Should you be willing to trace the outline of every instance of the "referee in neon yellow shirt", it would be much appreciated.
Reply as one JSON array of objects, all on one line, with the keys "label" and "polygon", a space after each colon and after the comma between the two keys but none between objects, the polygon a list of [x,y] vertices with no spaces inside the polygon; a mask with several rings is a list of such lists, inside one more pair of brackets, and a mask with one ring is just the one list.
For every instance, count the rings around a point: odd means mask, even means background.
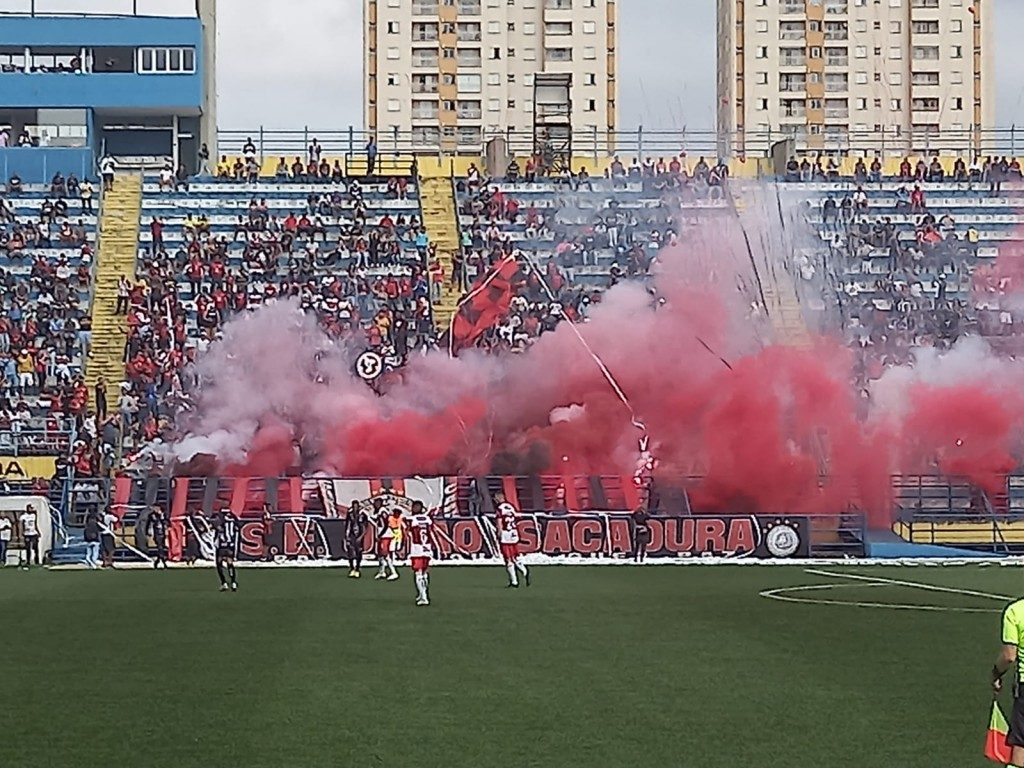
[{"label": "referee in neon yellow shirt", "polygon": [[1018,599],[1004,610],[1002,620],[1002,647],[992,670],[992,688],[997,695],[1002,689],[1002,678],[1010,668],[1014,666],[1014,701],[1009,723],[1007,742],[1012,748],[1011,766],[1024,767],[1024,691],[1021,686],[1024,682],[1024,659],[1018,650],[1024,641],[1024,599]]}]

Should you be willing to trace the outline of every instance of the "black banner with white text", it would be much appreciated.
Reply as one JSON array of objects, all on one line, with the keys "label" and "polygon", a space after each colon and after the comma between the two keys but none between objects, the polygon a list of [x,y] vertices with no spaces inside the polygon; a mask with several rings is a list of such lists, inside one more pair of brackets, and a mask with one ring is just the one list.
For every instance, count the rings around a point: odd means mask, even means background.
[{"label": "black banner with white text", "polygon": [[[647,551],[649,558],[701,557],[706,556],[771,559],[809,556],[810,533],[808,518],[781,516],[657,516],[648,519],[649,533]],[[629,515],[592,513],[563,516],[524,514],[518,523],[521,553],[549,556],[602,557],[629,556],[635,549],[636,531]],[[256,520],[242,522],[239,560],[301,559],[343,560],[347,555],[343,519],[308,516],[277,517],[269,524]],[[497,542],[493,519],[454,517],[436,519],[434,533],[435,555],[439,560],[488,558],[497,556]],[[368,531],[362,543],[365,554],[375,552],[373,531]],[[405,552],[400,549],[397,556],[404,557]]]}]

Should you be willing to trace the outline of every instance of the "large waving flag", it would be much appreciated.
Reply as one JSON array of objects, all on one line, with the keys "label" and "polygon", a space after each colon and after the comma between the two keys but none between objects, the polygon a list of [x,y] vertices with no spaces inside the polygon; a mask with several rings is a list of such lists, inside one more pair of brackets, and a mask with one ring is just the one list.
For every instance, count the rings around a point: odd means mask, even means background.
[{"label": "large waving flag", "polygon": [[998,703],[993,701],[989,727],[986,737],[984,754],[986,758],[1004,766],[1011,762],[1011,747],[1007,744],[1008,724]]},{"label": "large waving flag", "polygon": [[514,256],[507,256],[479,279],[467,296],[463,299],[453,319],[450,331],[450,345],[453,352],[472,345],[482,335],[507,315],[517,287],[516,276],[519,271],[519,266]]}]

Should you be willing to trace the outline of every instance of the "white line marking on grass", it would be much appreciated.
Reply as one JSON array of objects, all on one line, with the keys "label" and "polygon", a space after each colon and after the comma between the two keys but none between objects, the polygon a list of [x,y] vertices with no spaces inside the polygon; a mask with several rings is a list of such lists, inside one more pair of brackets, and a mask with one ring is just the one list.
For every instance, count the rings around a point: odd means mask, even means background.
[{"label": "white line marking on grass", "polygon": [[935,592],[955,594],[1003,601],[1013,599],[1009,596],[984,592],[888,578],[877,576],[867,576],[811,569],[805,569],[806,574],[846,579],[846,583],[836,583],[778,588],[760,591],[759,596],[784,602],[825,605],[837,605],[867,608],[879,608],[897,610],[912,610],[934,612],[973,613],[997,613],[1000,609],[992,608],[944,606],[901,603],[888,603],[865,601],[851,601],[797,596],[791,593],[822,591],[858,587],[873,587],[896,586]]},{"label": "white line marking on grass", "polygon": [[812,585],[782,588],[762,591],[758,594],[764,598],[793,603],[824,605],[832,605],[863,608],[877,608],[897,610],[908,610],[934,612],[975,613],[998,613],[1000,609],[966,607],[938,606],[914,604],[835,600],[816,598],[791,596],[785,593],[801,591],[821,590],[857,586],[869,587],[874,586],[892,586],[884,582],[880,582],[873,584],[836,584]]},{"label": "white line marking on grass", "polygon": [[812,569],[806,569],[805,572],[809,574],[837,578],[915,588],[930,591],[964,595],[999,600],[1013,600],[1012,596],[948,587],[917,582],[893,579],[877,576],[867,576]]}]

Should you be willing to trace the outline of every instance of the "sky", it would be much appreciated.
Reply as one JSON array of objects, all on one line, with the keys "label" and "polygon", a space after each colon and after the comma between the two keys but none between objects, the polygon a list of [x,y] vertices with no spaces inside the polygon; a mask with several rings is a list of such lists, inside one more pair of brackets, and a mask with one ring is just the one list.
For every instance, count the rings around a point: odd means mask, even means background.
[{"label": "sky", "polygon": [[[222,129],[253,130],[261,125],[269,129],[335,129],[362,124],[362,0],[218,0],[218,121]],[[717,0],[619,0],[620,129],[710,129],[714,126],[716,19]],[[1023,0],[986,0],[996,16],[995,32],[998,126],[1024,125],[1024,57],[1018,55],[1016,31],[1024,27]],[[39,11],[66,12],[101,8],[130,13],[133,0],[34,0]],[[188,14],[195,0],[136,0],[140,13]],[[31,0],[0,0],[0,10],[27,10]]]}]

